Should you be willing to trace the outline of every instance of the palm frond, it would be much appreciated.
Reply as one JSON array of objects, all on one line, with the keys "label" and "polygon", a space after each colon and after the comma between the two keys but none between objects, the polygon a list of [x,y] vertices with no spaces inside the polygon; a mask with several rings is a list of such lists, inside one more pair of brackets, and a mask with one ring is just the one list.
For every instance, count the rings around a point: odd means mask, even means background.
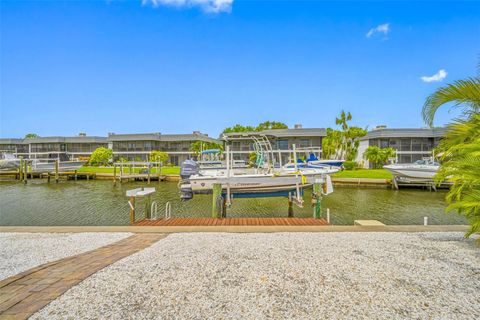
[{"label": "palm frond", "polygon": [[425,123],[432,127],[433,121],[436,111],[443,105],[449,103],[454,103],[454,107],[462,106],[465,110],[463,111],[473,110],[477,113],[480,108],[480,77],[468,78],[465,80],[458,80],[453,83],[440,88],[426,99],[422,111],[422,115]]}]

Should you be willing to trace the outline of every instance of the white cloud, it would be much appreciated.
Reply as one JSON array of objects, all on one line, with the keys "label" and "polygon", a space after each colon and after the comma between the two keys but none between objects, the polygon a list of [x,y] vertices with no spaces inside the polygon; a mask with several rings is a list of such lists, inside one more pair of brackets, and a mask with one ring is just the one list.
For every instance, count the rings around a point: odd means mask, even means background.
[{"label": "white cloud", "polygon": [[447,74],[447,72],[443,69],[441,69],[435,74],[431,76],[423,76],[422,75],[421,80],[428,83],[429,82],[437,82],[441,81],[446,78]]},{"label": "white cloud", "polygon": [[390,27],[389,23],[385,23],[385,24],[378,25],[377,27],[370,29],[366,36],[368,38],[372,37],[374,34],[378,33],[382,33],[385,35],[387,35],[390,31]]},{"label": "white cloud", "polygon": [[232,5],[234,0],[142,0],[142,5],[152,5],[153,7],[157,7],[161,5],[179,7],[199,7],[205,12],[210,13],[231,12]]}]

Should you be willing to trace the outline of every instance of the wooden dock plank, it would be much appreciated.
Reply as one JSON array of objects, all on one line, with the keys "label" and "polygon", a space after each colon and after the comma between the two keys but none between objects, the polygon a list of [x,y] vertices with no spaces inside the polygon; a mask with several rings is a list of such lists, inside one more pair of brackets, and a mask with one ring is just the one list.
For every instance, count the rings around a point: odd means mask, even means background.
[{"label": "wooden dock plank", "polygon": [[220,218],[198,217],[188,218],[184,217],[182,218],[172,218],[167,220],[163,219],[155,220],[148,220],[144,219],[136,222],[134,226],[305,226],[328,225],[325,219],[303,218],[288,218],[284,217],[268,218]]}]

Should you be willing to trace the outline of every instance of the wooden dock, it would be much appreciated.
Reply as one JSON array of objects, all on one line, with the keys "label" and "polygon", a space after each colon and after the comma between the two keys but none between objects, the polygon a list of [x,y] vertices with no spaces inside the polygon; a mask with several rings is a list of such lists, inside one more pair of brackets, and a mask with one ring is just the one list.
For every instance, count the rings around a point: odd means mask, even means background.
[{"label": "wooden dock", "polygon": [[312,218],[292,218],[294,217],[286,218],[214,218],[201,217],[197,218],[177,218],[153,220],[145,219],[135,222],[132,226],[316,226],[329,225],[326,220],[322,218],[318,219]]},{"label": "wooden dock", "polygon": [[[59,172],[58,175],[59,179],[68,180],[85,180],[96,179],[96,173],[79,172],[69,171]],[[56,176],[54,172],[29,172],[25,175],[27,179],[48,179],[50,176],[52,179]],[[17,180],[21,180],[22,177],[20,171],[0,171],[0,178],[4,177],[8,177]]]}]

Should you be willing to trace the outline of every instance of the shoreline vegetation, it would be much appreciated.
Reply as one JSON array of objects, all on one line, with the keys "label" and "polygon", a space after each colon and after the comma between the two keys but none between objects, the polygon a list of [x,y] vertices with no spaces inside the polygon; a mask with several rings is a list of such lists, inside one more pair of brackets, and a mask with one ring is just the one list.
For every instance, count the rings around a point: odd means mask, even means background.
[{"label": "shoreline vegetation", "polygon": [[[392,179],[392,175],[387,170],[383,169],[357,169],[353,170],[346,170],[340,171],[332,175],[332,177],[341,178],[357,178],[380,179]],[[109,173],[113,174],[113,167],[104,167],[84,166],[77,171],[80,173]],[[163,174],[180,175],[180,166],[166,166],[161,168],[161,173]],[[138,174],[142,168],[134,168],[133,171]],[[152,175],[157,173],[156,168],[152,168],[151,171]],[[124,169],[124,173],[128,173],[129,169],[127,167]],[[117,167],[117,174],[119,170]]]}]

